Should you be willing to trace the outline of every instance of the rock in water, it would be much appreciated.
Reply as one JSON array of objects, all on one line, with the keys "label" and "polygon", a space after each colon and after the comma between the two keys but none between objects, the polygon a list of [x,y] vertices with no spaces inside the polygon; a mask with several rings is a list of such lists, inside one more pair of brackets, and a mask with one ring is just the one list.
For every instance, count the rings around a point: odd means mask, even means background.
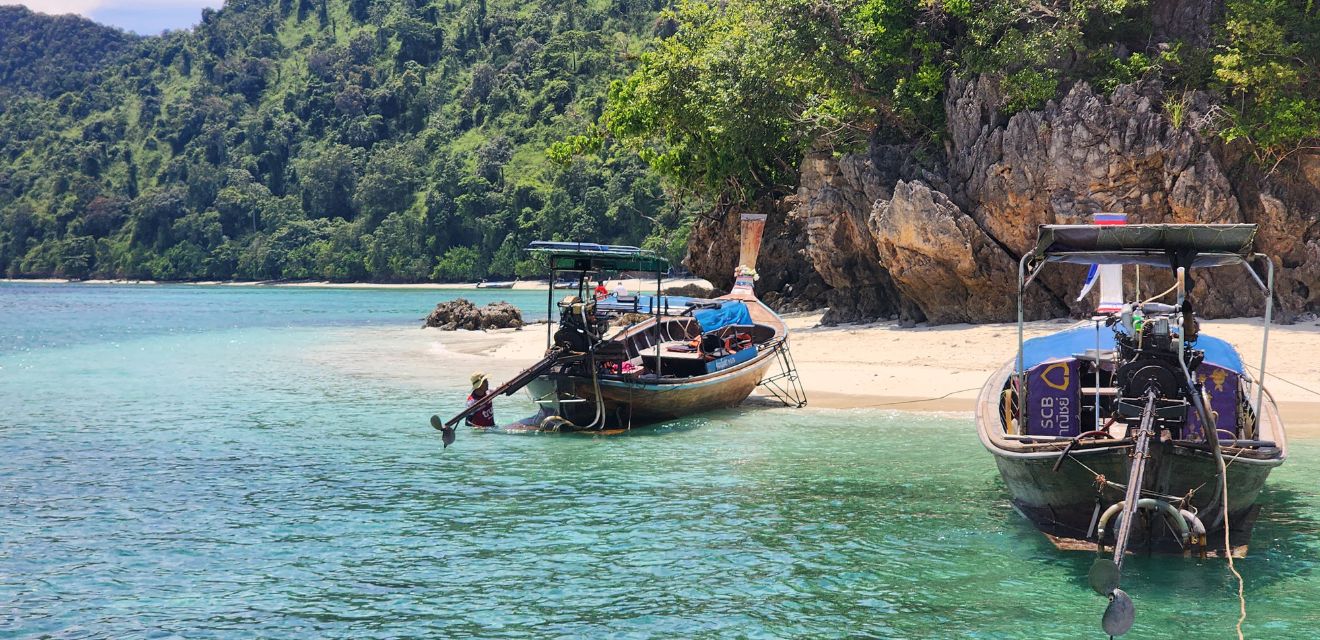
[{"label": "rock in water", "polygon": [[479,308],[466,299],[459,298],[454,300],[439,303],[433,311],[426,318],[423,327],[435,327],[448,331],[460,329],[473,330],[481,330],[505,328],[521,329],[524,324],[520,310],[512,304],[505,302],[494,302]]}]

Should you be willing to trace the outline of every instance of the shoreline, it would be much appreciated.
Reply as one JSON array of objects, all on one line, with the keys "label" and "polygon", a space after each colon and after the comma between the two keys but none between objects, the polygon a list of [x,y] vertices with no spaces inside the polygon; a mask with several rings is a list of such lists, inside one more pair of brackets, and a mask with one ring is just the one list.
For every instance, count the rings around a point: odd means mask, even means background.
[{"label": "shoreline", "polygon": [[[885,409],[908,412],[971,413],[985,379],[1016,354],[1016,325],[1007,323],[976,325],[964,324],[905,328],[894,322],[828,327],[819,325],[820,311],[785,315],[791,333],[790,346],[809,401],[808,409],[855,410]],[[1271,326],[1268,388],[1279,407],[1290,437],[1320,438],[1320,366],[1302,354],[1320,352],[1320,324]],[[505,380],[542,356],[546,338],[542,329],[442,332],[426,328],[422,339],[444,356],[444,367],[478,367],[496,380]],[[1248,362],[1257,361],[1260,351],[1260,320],[1203,320],[1203,330],[1235,344]],[[1073,324],[1073,320],[1027,322],[1024,333],[1029,338],[1050,333]],[[770,405],[757,391],[750,399],[760,406]]]},{"label": "shoreline", "polygon": [[[388,283],[272,280],[262,281],[168,281],[117,279],[97,279],[77,280],[58,278],[0,278],[0,283],[29,284],[74,284],[132,286],[172,285],[218,287],[275,287],[298,288],[427,290],[487,290],[478,283]],[[632,278],[606,280],[607,287],[611,289],[621,283],[631,291],[645,293],[654,290],[654,282]],[[693,285],[714,288],[707,280],[694,277],[668,278],[662,281],[662,290]],[[548,280],[518,280],[510,288],[488,288],[492,291],[529,290],[546,291],[549,287]]]}]

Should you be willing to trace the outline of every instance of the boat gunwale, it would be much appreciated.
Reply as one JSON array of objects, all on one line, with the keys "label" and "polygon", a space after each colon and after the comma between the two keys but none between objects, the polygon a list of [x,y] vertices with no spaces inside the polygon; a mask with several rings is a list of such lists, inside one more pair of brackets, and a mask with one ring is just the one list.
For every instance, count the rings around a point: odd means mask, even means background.
[{"label": "boat gunwale", "polygon": [[[983,446],[994,455],[1005,459],[1024,460],[1047,458],[1057,458],[1070,440],[1042,443],[1050,448],[1016,443],[991,430],[1000,420],[998,412],[999,397],[1009,377],[1015,374],[1016,359],[1008,362],[990,376],[979,394],[974,414],[978,435]],[[1268,423],[1278,454],[1267,457],[1252,457],[1224,454],[1238,463],[1274,467],[1280,466],[1288,457],[1286,434],[1274,398],[1266,390],[1268,400],[1263,422]],[[1087,447],[1073,450],[1070,455],[1094,455],[1103,452],[1112,452],[1130,449],[1131,445]],[[1183,455],[1209,454],[1190,447],[1182,446],[1188,453]]]}]

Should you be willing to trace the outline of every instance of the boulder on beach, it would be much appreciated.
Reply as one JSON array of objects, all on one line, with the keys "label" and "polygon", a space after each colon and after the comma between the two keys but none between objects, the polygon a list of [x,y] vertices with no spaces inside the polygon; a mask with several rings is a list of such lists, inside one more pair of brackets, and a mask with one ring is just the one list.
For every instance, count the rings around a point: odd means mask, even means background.
[{"label": "boulder on beach", "polygon": [[512,304],[505,302],[493,302],[479,308],[468,300],[461,298],[440,303],[436,307],[426,318],[423,327],[434,327],[447,331],[462,329],[469,330],[483,330],[505,328],[521,329],[524,324],[520,310]]},{"label": "boulder on beach", "polygon": [[680,296],[698,298],[714,298],[724,294],[719,291],[696,282],[672,287],[664,289],[665,296]]}]

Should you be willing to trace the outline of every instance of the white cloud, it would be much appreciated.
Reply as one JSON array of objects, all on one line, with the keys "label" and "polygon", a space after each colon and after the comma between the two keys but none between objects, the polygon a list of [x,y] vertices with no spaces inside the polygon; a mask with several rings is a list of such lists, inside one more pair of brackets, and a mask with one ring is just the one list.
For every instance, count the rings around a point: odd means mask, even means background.
[{"label": "white cloud", "polygon": [[94,10],[112,0],[22,0],[21,4],[34,11],[54,15],[73,13],[88,16]]},{"label": "white cloud", "polygon": [[138,10],[161,9],[195,9],[199,11],[205,7],[219,8],[222,0],[19,0],[19,3],[35,11],[55,15],[74,13],[87,16],[98,10]]},{"label": "white cloud", "polygon": [[0,0],[0,4],[20,3],[35,11],[51,15],[78,14],[102,23],[142,34],[154,34],[166,29],[181,29],[191,27],[200,21],[202,9],[208,7],[219,9],[224,0]]}]

